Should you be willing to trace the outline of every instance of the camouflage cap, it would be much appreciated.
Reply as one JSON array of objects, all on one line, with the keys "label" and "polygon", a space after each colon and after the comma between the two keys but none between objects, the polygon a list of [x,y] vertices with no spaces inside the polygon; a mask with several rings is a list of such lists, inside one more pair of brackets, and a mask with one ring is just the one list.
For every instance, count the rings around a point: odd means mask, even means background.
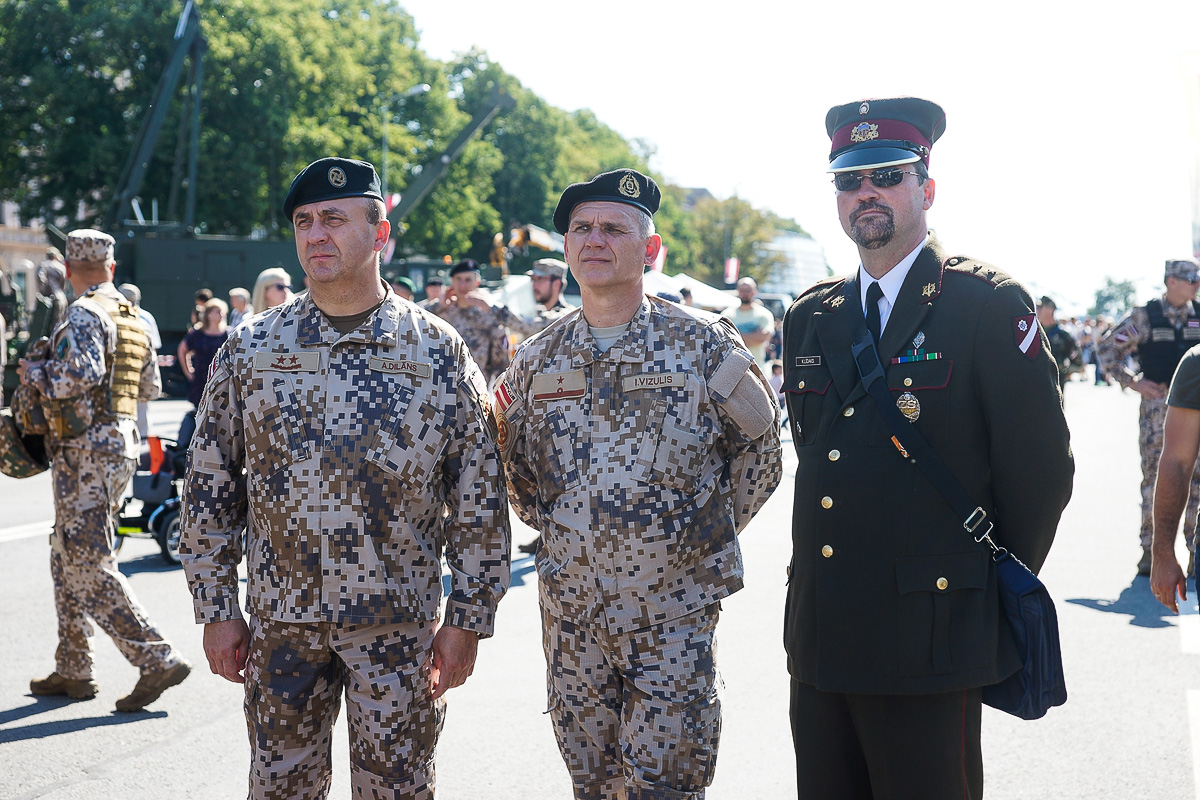
[{"label": "camouflage cap", "polygon": [[113,259],[115,242],[114,238],[108,234],[94,229],[76,229],[67,234],[65,257],[67,261],[106,262]]},{"label": "camouflage cap", "polygon": [[1175,259],[1167,260],[1165,266],[1165,277],[1170,278],[1172,277],[1194,283],[1200,280],[1200,262],[1193,258],[1186,259]]},{"label": "camouflage cap", "polygon": [[568,268],[568,266],[564,261],[554,258],[543,258],[534,262],[529,274],[532,276],[556,278],[561,280],[565,280]]}]

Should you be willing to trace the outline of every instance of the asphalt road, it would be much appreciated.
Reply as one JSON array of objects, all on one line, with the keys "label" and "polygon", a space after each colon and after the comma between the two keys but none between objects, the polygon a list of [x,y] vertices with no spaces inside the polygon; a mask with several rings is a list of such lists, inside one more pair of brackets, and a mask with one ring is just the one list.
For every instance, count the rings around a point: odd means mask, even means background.
[{"label": "asphalt road", "polygon": [[[1137,397],[1120,389],[1073,382],[1066,393],[1077,464],[1076,490],[1042,576],[1057,600],[1070,701],[1038,722],[1024,722],[985,708],[983,725],[988,798],[1128,798],[1144,796],[1197,797],[1195,743],[1200,733],[1200,615],[1174,617],[1152,599],[1146,578],[1135,578],[1138,518]],[[152,618],[198,667],[191,678],[141,714],[116,715],[112,705],[138,678],[102,632],[96,635],[98,698],[77,703],[30,697],[27,680],[52,670],[55,634],[46,534],[52,513],[48,479],[45,475],[19,482],[0,476],[0,607],[7,610],[0,625],[0,798],[226,798],[244,796],[248,755],[239,688],[208,673],[181,571],[164,566],[152,541],[129,541],[121,552],[121,568]],[[450,707],[438,754],[439,793],[442,798],[568,798],[571,791],[545,712],[544,669],[531,558],[514,559],[512,589],[499,608],[496,636],[482,644],[474,677],[449,695]],[[790,457],[783,484],[742,537],[747,588],[725,602],[719,630],[720,661],[725,683],[722,752],[709,800],[794,797],[785,660],[780,642],[793,470]],[[345,726],[338,724],[333,797],[349,797]],[[153,419],[170,433],[186,404],[172,400],[152,405]],[[516,544],[533,536],[516,523]]]}]

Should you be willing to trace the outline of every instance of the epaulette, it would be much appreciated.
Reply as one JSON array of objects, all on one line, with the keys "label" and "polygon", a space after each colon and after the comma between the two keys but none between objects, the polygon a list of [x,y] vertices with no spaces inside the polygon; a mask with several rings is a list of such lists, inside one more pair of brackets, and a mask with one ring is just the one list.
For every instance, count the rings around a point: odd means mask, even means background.
[{"label": "epaulette", "polygon": [[944,264],[945,270],[952,270],[957,273],[972,276],[987,282],[994,286],[1012,280],[1011,276],[990,264],[965,256],[954,256],[947,259]]}]

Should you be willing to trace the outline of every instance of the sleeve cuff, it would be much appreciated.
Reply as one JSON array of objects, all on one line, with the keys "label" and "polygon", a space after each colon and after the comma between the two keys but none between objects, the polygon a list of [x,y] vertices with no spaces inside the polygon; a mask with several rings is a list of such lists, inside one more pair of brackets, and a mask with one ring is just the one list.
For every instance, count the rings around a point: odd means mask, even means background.
[{"label": "sleeve cuff", "polygon": [[480,639],[492,637],[494,631],[495,608],[493,603],[470,602],[452,597],[447,602],[444,625],[460,628],[474,632]]}]

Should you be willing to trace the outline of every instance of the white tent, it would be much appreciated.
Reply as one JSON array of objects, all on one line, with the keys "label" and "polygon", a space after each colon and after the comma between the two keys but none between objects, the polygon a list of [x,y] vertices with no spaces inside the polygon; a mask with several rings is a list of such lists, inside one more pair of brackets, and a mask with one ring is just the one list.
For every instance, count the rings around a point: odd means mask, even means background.
[{"label": "white tent", "polygon": [[740,301],[737,296],[717,289],[684,273],[681,273],[671,277],[681,285],[690,289],[692,293],[692,301],[695,306],[719,312],[738,305]]}]

